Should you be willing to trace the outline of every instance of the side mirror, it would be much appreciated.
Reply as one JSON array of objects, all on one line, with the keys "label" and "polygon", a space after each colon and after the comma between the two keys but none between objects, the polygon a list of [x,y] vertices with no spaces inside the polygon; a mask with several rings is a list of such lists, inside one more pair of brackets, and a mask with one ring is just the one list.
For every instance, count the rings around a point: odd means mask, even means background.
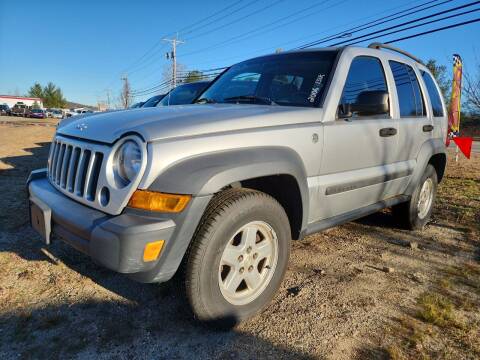
[{"label": "side mirror", "polygon": [[373,91],[365,91],[360,93],[357,97],[357,101],[353,104],[351,104],[351,111],[356,112],[358,116],[381,115],[389,113],[389,96],[387,91],[379,90],[375,90]]},{"label": "side mirror", "polygon": [[349,118],[353,116],[351,106],[353,104],[348,103],[344,103],[339,105],[339,112],[342,118]]}]

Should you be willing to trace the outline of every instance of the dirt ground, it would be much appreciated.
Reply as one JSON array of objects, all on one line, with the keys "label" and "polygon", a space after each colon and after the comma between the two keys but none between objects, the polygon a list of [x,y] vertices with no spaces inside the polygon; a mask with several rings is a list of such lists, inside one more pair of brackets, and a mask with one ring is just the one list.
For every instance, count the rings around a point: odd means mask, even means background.
[{"label": "dirt ground", "polygon": [[258,358],[380,359],[429,358],[480,359],[480,154],[474,154],[471,160],[461,159],[457,165],[450,159],[446,176],[440,187],[433,220],[422,233],[401,230],[387,211],[311,236],[293,244],[290,265],[281,289],[265,311],[232,331],[221,332],[208,329],[193,321],[177,288],[179,284],[176,280],[163,284],[140,284],[97,266],[85,257],[57,239],[48,249],[28,225],[25,185],[29,170],[44,166],[54,128],[28,125],[16,126],[5,124],[0,126],[0,346],[0,359],[33,358],[139,358],[253,359]]}]

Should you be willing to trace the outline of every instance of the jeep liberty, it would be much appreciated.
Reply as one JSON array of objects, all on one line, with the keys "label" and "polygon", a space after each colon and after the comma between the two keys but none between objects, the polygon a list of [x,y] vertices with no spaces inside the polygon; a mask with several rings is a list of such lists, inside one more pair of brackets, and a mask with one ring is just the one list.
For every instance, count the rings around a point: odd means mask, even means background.
[{"label": "jeep liberty", "polygon": [[67,119],[59,125],[51,145],[47,167],[31,173],[28,182],[31,223],[48,245],[54,235],[90,257],[97,263],[141,282],[165,282],[180,272],[189,303],[196,318],[206,322],[234,324],[251,316],[268,304],[281,284],[289,261],[290,241],[392,206],[394,215],[409,229],[422,229],[430,218],[438,184],[442,178],[446,164],[445,144],[447,121],[445,105],[436,82],[427,68],[417,59],[404,51],[376,43],[367,48],[353,47],[314,49],[262,56],[233,65],[214,81],[191,105],[135,109]]}]

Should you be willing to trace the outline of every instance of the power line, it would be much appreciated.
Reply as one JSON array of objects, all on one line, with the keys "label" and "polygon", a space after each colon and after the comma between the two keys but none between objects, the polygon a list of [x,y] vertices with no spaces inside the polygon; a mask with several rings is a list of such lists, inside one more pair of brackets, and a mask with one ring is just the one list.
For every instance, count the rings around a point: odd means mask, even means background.
[{"label": "power line", "polygon": [[[159,40],[155,42],[153,46],[151,47],[136,60],[119,73],[123,74],[129,72],[130,74],[136,71],[131,71],[145,61],[145,60],[150,59],[155,56],[156,53],[164,48],[163,46],[159,49],[155,51],[162,41],[160,38]],[[227,6],[204,18],[181,29],[183,31],[188,29],[204,21],[220,14],[227,10],[228,10],[244,1],[245,0],[240,0],[231,5]],[[105,87],[109,87],[117,77],[116,75],[115,78]],[[250,1],[247,5],[255,3],[255,1]],[[163,37],[171,36],[173,34],[167,34]],[[230,13],[224,16],[227,17],[231,14]],[[142,69],[143,69],[149,66],[143,66]],[[149,64],[153,63],[151,60]]]},{"label": "power line", "polygon": [[480,18],[476,18],[471,20],[446,26],[440,28],[434,29],[427,31],[411,35],[404,37],[384,42],[387,44],[393,43],[406,40],[409,39],[418,37],[437,32],[470,24],[475,23],[480,21]]},{"label": "power line", "polygon": [[235,3],[231,5],[227,5],[227,6],[208,16],[194,23],[182,28],[177,30],[179,33],[185,32],[184,34],[183,35],[190,33],[185,31],[207,20],[212,18],[233,7],[234,7],[245,0],[240,0],[235,2]]},{"label": "power line", "polygon": [[[228,13],[223,16],[222,19],[223,20],[239,12],[248,7],[258,1],[252,0],[243,6]],[[184,36],[192,33],[193,32],[209,26],[218,22],[218,19],[210,22],[199,27],[191,29],[188,31],[183,33]],[[189,41],[192,38],[188,38]]]},{"label": "power line", "polygon": [[[449,29],[458,27],[478,22],[480,22],[480,18],[476,18],[478,19],[474,19],[454,24],[430,30],[415,34],[392,40],[387,41],[384,43],[388,44],[406,40],[409,39],[427,35],[433,33],[443,31]],[[138,96],[143,95],[147,95],[151,93],[154,93],[155,92],[154,90],[153,92],[140,94],[136,93],[132,95]],[[167,83],[172,80],[170,80],[165,83]]]},{"label": "power line", "polygon": [[[343,31],[320,39],[322,42],[334,39],[335,38],[341,37],[346,34],[350,34],[356,32],[391,21],[407,16],[419,11],[424,11],[436,6],[439,6],[454,0],[445,0],[439,3],[440,0],[431,0],[426,2],[385,16]],[[262,33],[268,32],[280,27],[287,25],[300,20],[308,16],[314,15],[316,12],[311,13],[286,23],[284,23],[257,34],[255,34],[245,38],[244,36],[258,31],[264,28],[274,25],[300,13],[311,9],[316,6],[322,5],[328,1],[327,0],[296,12],[296,13],[288,15],[270,23],[236,36],[224,41],[203,49],[181,54],[184,56],[190,55],[214,49],[228,43],[229,44],[248,39],[250,37],[258,36]],[[341,4],[337,2],[336,4],[332,4],[331,6],[322,8],[320,12]],[[243,38],[237,41],[233,41],[239,38]],[[304,48],[303,46],[297,48]],[[401,14],[405,15],[397,16]],[[432,4],[434,5],[426,6]]]},{"label": "power line", "polygon": [[336,46],[351,42],[352,40],[356,40],[364,38],[373,35],[390,30],[407,25],[427,19],[448,13],[472,6],[480,3],[480,1],[477,1],[459,6],[432,14],[418,18],[405,22],[389,27],[382,29],[366,34],[347,40],[328,45],[330,46]]},{"label": "power line", "polygon": [[[441,0],[432,0],[394,13],[357,26],[339,33],[328,36],[305,45],[299,48],[309,47],[319,43],[328,41],[333,39],[334,36],[343,35],[349,32],[358,32],[390,22],[409,15],[430,9],[447,3],[454,0],[447,0],[439,2]],[[475,2],[444,11],[407,22],[383,29],[351,39],[340,42],[342,43],[354,44],[350,41],[356,40],[380,33],[416,22],[446,13],[472,5],[480,2]],[[263,25],[257,28],[231,38],[228,40],[213,46],[216,47],[231,40],[238,39],[247,35],[253,34],[272,25],[278,24],[286,19],[296,15],[307,10],[303,9],[293,14],[283,17],[269,24]],[[462,12],[462,13],[449,16],[402,29],[384,34],[381,36],[389,35],[425,25],[470,13],[471,12]],[[161,84],[153,86],[155,87],[143,90],[144,92],[157,90],[161,88]],[[283,0],[281,0],[266,6],[266,8],[273,6]],[[240,0],[232,5],[233,8],[244,0]],[[242,18],[235,19],[234,22],[238,22],[245,17],[240,17]],[[229,26],[231,23],[219,26],[222,27]],[[216,16],[215,13],[209,16],[212,18]],[[440,30],[436,30],[432,32],[440,31],[445,28],[440,28]],[[478,11],[480,9],[476,9],[471,11],[472,12]],[[298,18],[289,23],[300,20]],[[197,25],[201,23],[201,21],[197,21]],[[210,24],[204,24],[204,28]],[[322,4],[326,3],[328,0],[321,3]],[[451,27],[445,27],[446,30]],[[238,13],[240,9],[236,9]],[[282,24],[278,26],[286,26]],[[194,25],[192,29],[196,29]],[[180,74],[186,72],[178,72]],[[210,32],[215,31],[215,30],[210,30]],[[247,5],[252,3],[250,1]],[[197,28],[203,28],[198,26],[197,26]],[[253,35],[254,36],[258,36],[258,34]],[[220,9],[217,13],[221,12]],[[180,76],[177,78],[180,80]],[[141,94],[141,91],[137,92]],[[310,6],[308,9],[313,7]],[[245,8],[245,6],[240,8]],[[312,14],[307,14],[308,16]],[[271,29],[266,31],[271,31]],[[188,53],[183,55],[188,55]],[[314,5],[318,6],[319,4]],[[193,30],[189,32],[195,31]]]},{"label": "power line", "polygon": [[[313,5],[289,15],[283,17],[275,21],[234,37],[228,40],[210,47],[211,49],[227,43],[238,38],[240,42],[247,39],[239,39],[269,27],[301,13],[310,10],[315,7],[323,4],[330,0],[326,0],[318,4]],[[131,73],[139,71],[151,66],[156,60],[153,53],[150,61],[139,68],[130,72]],[[281,26],[285,26],[291,23],[301,20],[301,19],[314,14],[315,13],[308,14],[294,20],[269,29],[266,31],[271,31]],[[416,8],[424,6],[427,4],[439,1],[440,0],[430,0],[432,1],[398,12],[399,14]],[[238,12],[254,2],[248,2],[247,4],[225,15],[224,18]],[[243,17],[236,19],[228,24],[225,24],[210,31],[214,31],[232,24],[241,20],[247,16],[243,16]],[[189,26],[194,28],[187,33],[190,33],[195,30],[206,27],[215,22],[213,21],[198,27],[191,25]],[[275,5],[281,1],[280,0],[254,12],[257,13]],[[214,17],[218,14],[227,9],[228,7],[220,10],[210,16],[210,18]],[[208,49],[202,49],[197,51],[184,54],[182,55],[188,55],[206,50]],[[238,1],[231,6],[234,7],[242,1]],[[197,22],[197,23],[204,22],[206,18]],[[328,7],[329,8],[338,5],[338,3]],[[383,18],[392,17],[395,14],[393,14]],[[257,36],[261,34],[256,34],[249,37]],[[374,22],[380,21],[378,19],[373,21]],[[181,28],[183,29],[189,28],[187,27]],[[325,11],[325,8],[320,10]]]},{"label": "power line", "polygon": [[[419,27],[445,20],[461,16],[475,12],[480,11],[480,8],[476,8],[478,9],[474,9],[456,14],[451,15],[437,19],[429,21],[419,24],[408,27],[394,31],[389,32],[381,35],[382,36],[386,36]],[[372,40],[378,38],[375,36],[372,37],[364,39],[354,42],[346,44],[347,45],[352,45],[360,43],[366,41]]]},{"label": "power line", "polygon": [[[196,35],[188,38],[186,39],[189,40],[194,39],[217,31],[229,26],[230,26],[249,17],[253,15],[256,15],[277,5],[286,0],[277,0],[272,3],[261,8],[251,12],[226,24],[221,25],[205,32]],[[255,0],[251,3],[256,2]]]},{"label": "power line", "polygon": [[[223,41],[205,48],[193,51],[183,54],[184,56],[198,53],[214,49],[226,44],[231,44],[246,40],[246,39],[257,36],[264,33],[272,31],[280,27],[282,27],[301,20],[307,17],[312,16],[321,11],[324,11],[339,5],[349,0],[339,1],[331,6],[325,7],[317,11],[304,15],[289,22],[278,25],[277,24],[283,21],[293,17],[297,15],[310,10],[316,7],[323,5],[332,0],[325,0],[315,4],[307,7],[288,15],[275,20],[267,24],[262,25],[256,28],[235,36]],[[273,25],[275,26],[265,31],[260,31],[261,30],[272,26]],[[254,34],[255,35],[246,36],[250,34]],[[261,33],[255,34],[253,33],[260,32]]]},{"label": "power line", "polygon": [[[208,16],[205,18],[187,26],[177,31],[177,32],[184,31],[190,28],[196,24],[204,21],[215,16],[220,14],[225,11],[230,9],[230,8],[235,6],[244,1],[245,0],[238,0],[233,5],[225,7]],[[127,71],[134,67],[135,64],[141,63],[141,60],[144,58],[162,42],[161,38],[148,50],[142,56],[142,57],[124,71]],[[255,2],[256,1],[251,1],[246,5],[236,10],[238,11]],[[227,17],[236,12],[236,11],[224,15],[224,18]],[[197,29],[195,28],[183,34],[188,34]],[[165,37],[171,36],[175,33],[172,33],[162,36]],[[211,23],[204,25],[207,26]],[[157,50],[160,51],[161,49]]]},{"label": "power line", "polygon": [[[411,15],[420,11],[424,11],[444,4],[454,0],[446,0],[439,3],[438,0],[431,0],[426,2],[406,9],[377,19],[357,26],[332,35],[328,36],[322,38],[295,48],[293,49],[303,49],[324,43],[329,41],[343,34],[352,34],[386,23]],[[418,9],[430,4],[431,5],[421,9]]]},{"label": "power line", "polygon": [[[329,31],[352,24],[357,23],[362,20],[367,19],[374,18],[380,15],[403,7],[418,2],[416,1],[410,1],[408,3],[390,8],[384,10],[367,17],[358,18],[343,25],[339,25],[335,26],[323,31],[310,34],[306,36],[307,38],[323,34]],[[304,40],[305,36],[303,36],[289,41],[283,42],[275,46],[271,46],[265,47],[248,52],[246,55],[239,56],[239,55],[234,56],[230,56],[226,58],[218,59],[216,60],[227,61],[232,59],[236,59],[240,57],[245,58],[249,56],[254,56],[255,54],[276,48],[282,47],[286,45],[296,43],[299,41]],[[210,63],[210,61],[202,63]],[[433,1],[439,1],[435,0]],[[409,11],[408,10],[403,11]]]}]

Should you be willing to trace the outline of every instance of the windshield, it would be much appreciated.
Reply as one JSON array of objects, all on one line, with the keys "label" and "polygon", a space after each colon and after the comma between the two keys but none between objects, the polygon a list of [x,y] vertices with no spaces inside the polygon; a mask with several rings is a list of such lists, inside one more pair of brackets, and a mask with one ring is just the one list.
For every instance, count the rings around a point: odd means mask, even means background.
[{"label": "windshield", "polygon": [[195,102],[202,103],[251,103],[267,105],[301,106],[310,107],[321,105],[320,101],[324,92],[326,82],[333,65],[337,51],[315,51],[317,52],[289,53],[263,57],[250,60],[234,65],[229,69],[209,88]]},{"label": "windshield", "polygon": [[190,83],[184,84],[178,86],[169,93],[161,100],[157,106],[163,106],[176,105],[189,104],[208,86],[209,82],[198,82],[194,83]]},{"label": "windshield", "polygon": [[42,113],[44,112],[40,109],[32,109],[31,112],[34,113]]},{"label": "windshield", "polygon": [[154,96],[148,99],[141,107],[155,107],[158,103],[165,95],[166,94],[164,94],[160,95]]}]

